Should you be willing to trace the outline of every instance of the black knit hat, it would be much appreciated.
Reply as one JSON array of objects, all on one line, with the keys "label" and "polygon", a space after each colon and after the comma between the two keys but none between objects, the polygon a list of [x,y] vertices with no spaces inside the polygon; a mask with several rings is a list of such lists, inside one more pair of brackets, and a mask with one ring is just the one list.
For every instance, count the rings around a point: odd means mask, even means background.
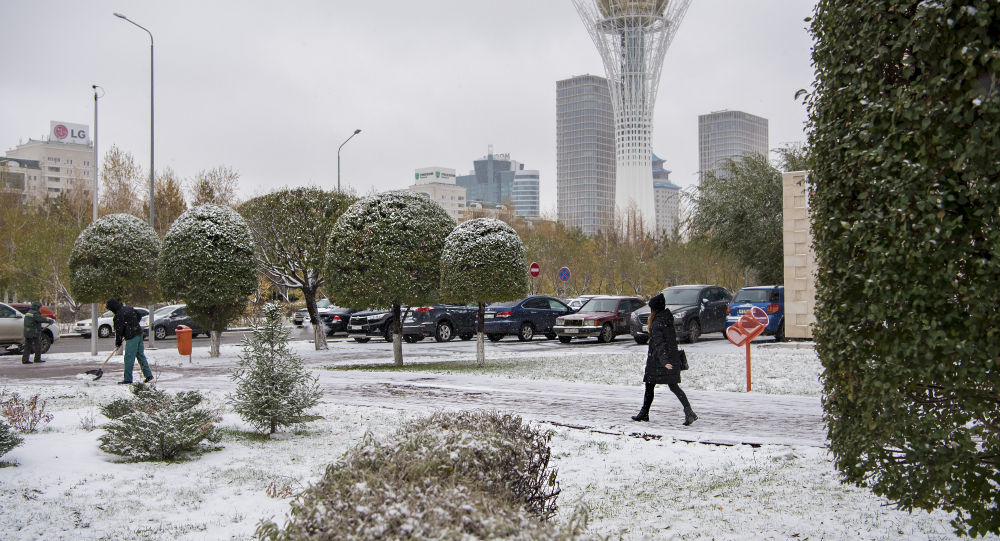
[{"label": "black knit hat", "polygon": [[664,310],[666,306],[664,297],[661,292],[650,299],[648,303],[649,307],[653,310],[658,312]]}]

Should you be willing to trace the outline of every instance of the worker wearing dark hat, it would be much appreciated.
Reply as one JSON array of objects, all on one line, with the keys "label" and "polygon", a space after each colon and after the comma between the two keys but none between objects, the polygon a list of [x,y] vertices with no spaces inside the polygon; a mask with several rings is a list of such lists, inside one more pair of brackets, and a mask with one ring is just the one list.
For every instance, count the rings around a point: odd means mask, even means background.
[{"label": "worker wearing dark hat", "polygon": [[34,353],[34,363],[45,363],[41,358],[41,344],[42,324],[48,322],[48,318],[41,315],[40,311],[41,303],[37,301],[33,301],[30,308],[24,317],[23,329],[24,345],[22,348],[22,364],[31,364],[30,356]]},{"label": "worker wearing dark hat", "polygon": [[693,411],[685,394],[679,386],[681,367],[678,362],[679,356],[673,314],[666,307],[664,296],[661,292],[649,300],[650,311],[648,325],[650,337],[645,371],[643,380],[645,384],[645,393],[642,409],[631,418],[635,421],[649,421],[649,412],[654,396],[655,384],[666,384],[677,397],[684,408],[684,425],[689,425],[699,418]]},{"label": "worker wearing dark hat", "polygon": [[147,383],[153,380],[153,376],[144,353],[143,335],[140,325],[138,315],[133,308],[125,306],[117,299],[112,298],[107,301],[106,308],[114,312],[113,324],[116,342],[116,349],[125,343],[124,364],[124,377],[120,384],[131,384],[135,360],[138,360],[144,377],[143,381]]}]

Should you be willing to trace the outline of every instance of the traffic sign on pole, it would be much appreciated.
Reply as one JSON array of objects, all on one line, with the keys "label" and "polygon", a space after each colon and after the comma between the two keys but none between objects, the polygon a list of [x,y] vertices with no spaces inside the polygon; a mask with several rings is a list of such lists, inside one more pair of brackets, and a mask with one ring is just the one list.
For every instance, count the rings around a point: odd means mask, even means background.
[{"label": "traffic sign on pole", "polygon": [[570,278],[570,269],[567,267],[562,267],[559,271],[559,279],[565,282],[569,280]]},{"label": "traffic sign on pole", "polygon": [[532,278],[536,278],[539,276],[540,272],[540,267],[538,263],[536,262],[532,262],[529,267],[530,274]]}]

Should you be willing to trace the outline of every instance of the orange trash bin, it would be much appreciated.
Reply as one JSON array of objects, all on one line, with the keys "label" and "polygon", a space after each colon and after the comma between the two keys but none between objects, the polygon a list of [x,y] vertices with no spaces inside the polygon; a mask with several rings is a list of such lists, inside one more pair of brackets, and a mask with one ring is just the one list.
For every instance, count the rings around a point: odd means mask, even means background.
[{"label": "orange trash bin", "polygon": [[183,325],[178,325],[175,330],[178,354],[191,356],[192,350],[192,330],[190,327]]}]

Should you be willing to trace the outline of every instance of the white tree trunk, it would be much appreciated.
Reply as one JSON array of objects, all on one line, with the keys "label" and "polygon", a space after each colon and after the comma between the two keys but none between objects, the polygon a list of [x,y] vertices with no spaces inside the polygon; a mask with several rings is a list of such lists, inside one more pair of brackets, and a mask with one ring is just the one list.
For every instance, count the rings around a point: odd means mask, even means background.
[{"label": "white tree trunk", "polygon": [[477,339],[476,356],[477,364],[481,367],[485,365],[485,334],[482,332],[477,332]]},{"label": "white tree trunk", "polygon": [[321,321],[320,323],[313,324],[315,350],[329,350],[328,345],[326,339],[326,335],[324,326]]},{"label": "white tree trunk", "polygon": [[215,358],[220,357],[221,331],[210,331],[210,357]]}]

